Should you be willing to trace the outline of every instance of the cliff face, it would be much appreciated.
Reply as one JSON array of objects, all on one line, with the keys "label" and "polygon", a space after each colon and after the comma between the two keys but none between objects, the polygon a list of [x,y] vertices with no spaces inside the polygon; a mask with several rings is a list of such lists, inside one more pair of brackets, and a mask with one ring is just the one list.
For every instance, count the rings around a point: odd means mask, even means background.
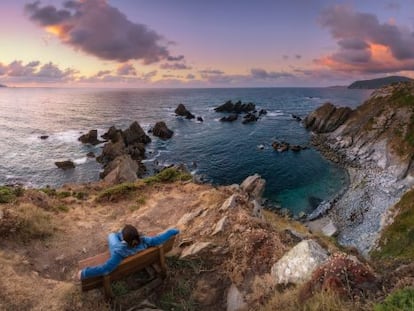
[{"label": "cliff face", "polygon": [[[335,108],[330,104],[326,104],[308,116],[304,122],[304,126],[314,131],[313,142],[327,157],[346,166],[350,175],[350,186],[342,196],[330,202],[328,216],[337,226],[339,230],[338,240],[341,244],[357,247],[366,256],[376,244],[383,226],[393,221],[389,214],[389,210],[414,183],[414,169],[413,165],[414,151],[414,82],[408,82],[385,87],[375,91],[368,100],[356,109],[348,113],[345,121],[340,113],[331,113],[341,108]],[[339,124],[343,121],[339,126],[326,127],[325,124]],[[332,128],[331,132],[326,130]]]},{"label": "cliff face", "polygon": [[375,91],[365,103],[353,111],[348,108],[336,108],[331,104],[325,104],[307,117],[304,122],[304,126],[318,133],[330,133],[325,136],[327,145],[351,163],[384,169],[400,180],[413,175],[414,135],[414,82],[408,82],[385,87]]}]

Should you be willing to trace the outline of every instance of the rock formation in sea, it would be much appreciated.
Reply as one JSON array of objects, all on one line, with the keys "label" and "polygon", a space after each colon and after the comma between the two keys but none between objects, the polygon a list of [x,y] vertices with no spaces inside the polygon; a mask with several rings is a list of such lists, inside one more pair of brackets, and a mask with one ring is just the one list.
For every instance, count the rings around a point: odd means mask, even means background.
[{"label": "rock formation in sea", "polygon": [[328,215],[339,229],[338,239],[342,244],[357,247],[365,256],[375,246],[382,228],[388,221],[388,211],[414,183],[414,82],[407,82],[384,87],[373,92],[369,99],[353,111],[348,108],[337,108],[330,104],[326,104],[316,110],[305,118],[304,125],[315,133],[312,139],[314,144],[319,148],[326,157],[345,166],[348,170],[351,184],[345,193],[330,202],[324,202],[321,207],[325,213],[329,210]]},{"label": "rock formation in sea", "polygon": [[103,163],[104,169],[100,176],[110,183],[119,183],[129,181],[134,181],[145,173],[146,168],[141,161],[145,158],[145,145],[151,141],[150,137],[146,135],[144,131],[139,124],[135,120],[127,129],[123,131],[113,126],[109,128],[108,132],[102,135],[102,137],[110,140],[104,146],[101,154],[96,158],[98,162]]},{"label": "rock formation in sea", "polygon": [[180,116],[184,116],[187,119],[192,119],[196,117],[189,111],[188,111],[184,105],[180,103],[175,110],[176,115]]},{"label": "rock formation in sea", "polygon": [[78,139],[80,141],[84,144],[88,144],[95,145],[102,143],[102,141],[98,140],[97,135],[98,137],[98,133],[97,130],[91,130],[86,134],[81,135]]},{"label": "rock formation in sea", "polygon": [[152,130],[153,135],[165,140],[171,138],[174,132],[168,128],[165,122],[161,121],[156,123]]},{"label": "rock formation in sea", "polygon": [[240,101],[236,101],[238,102],[234,103],[230,100],[219,106],[214,109],[217,112],[239,113],[246,113],[254,111],[256,109],[255,104],[251,103],[243,103]]},{"label": "rock formation in sea", "polygon": [[59,161],[55,162],[55,165],[59,168],[63,169],[64,170],[72,169],[75,168],[75,165],[73,161],[69,160],[64,160],[66,161]]}]

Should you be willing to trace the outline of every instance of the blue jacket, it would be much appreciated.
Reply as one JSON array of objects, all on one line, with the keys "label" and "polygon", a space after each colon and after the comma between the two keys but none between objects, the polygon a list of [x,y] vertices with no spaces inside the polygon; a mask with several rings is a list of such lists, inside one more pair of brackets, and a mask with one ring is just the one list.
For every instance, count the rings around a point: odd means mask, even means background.
[{"label": "blue jacket", "polygon": [[120,232],[112,233],[108,235],[108,242],[111,256],[104,264],[97,266],[84,268],[81,272],[81,279],[91,278],[92,277],[106,275],[113,271],[121,262],[125,258],[145,249],[149,247],[156,246],[162,244],[168,240],[173,236],[179,233],[179,229],[170,229],[154,237],[142,236],[140,240],[140,244],[133,248],[130,248],[124,240],[123,241],[121,230]]}]

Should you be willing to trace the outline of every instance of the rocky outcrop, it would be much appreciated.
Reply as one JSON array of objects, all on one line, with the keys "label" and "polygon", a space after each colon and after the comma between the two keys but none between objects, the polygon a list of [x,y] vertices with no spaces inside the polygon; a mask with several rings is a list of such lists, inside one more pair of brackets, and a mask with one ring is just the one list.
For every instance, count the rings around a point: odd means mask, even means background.
[{"label": "rocky outcrop", "polygon": [[97,135],[97,130],[91,130],[86,134],[81,135],[78,139],[80,141],[84,144],[88,144],[95,145],[102,143],[102,141],[98,140]]},{"label": "rocky outcrop", "polygon": [[241,190],[248,194],[250,198],[258,200],[260,200],[265,188],[266,180],[262,179],[260,175],[256,174],[253,175],[248,177],[242,182],[240,186]]},{"label": "rocky outcrop", "polygon": [[[408,188],[414,184],[414,141],[412,132],[414,128],[414,83],[401,83],[376,90],[367,101],[350,113],[337,113],[338,109],[329,104],[325,105],[309,115],[304,123],[311,129],[319,133],[312,138],[313,142],[322,152],[325,156],[347,167],[350,178],[350,185],[346,192],[331,202],[324,202],[325,210],[338,229],[338,239],[341,244],[356,247],[366,256],[378,239],[382,227],[381,218],[395,204]],[[344,124],[337,126],[344,119]],[[342,116],[337,118],[333,116]]]},{"label": "rocky outcrop", "polygon": [[295,246],[276,263],[271,267],[271,274],[276,284],[300,284],[310,280],[313,271],[326,261],[328,257],[327,253],[319,244],[312,240],[304,240]]},{"label": "rocky outcrop", "polygon": [[251,103],[243,103],[240,101],[234,103],[230,100],[225,103],[224,104],[219,106],[214,109],[217,112],[239,113],[246,113],[254,111],[256,109],[255,104]]},{"label": "rocky outcrop", "polygon": [[242,123],[245,124],[253,122],[255,122],[260,118],[254,113],[250,113],[246,114],[243,118],[243,119]]},{"label": "rocky outcrop", "polygon": [[224,117],[223,117],[219,120],[222,122],[232,122],[237,120],[238,119],[238,115],[236,114],[231,114],[231,115]]},{"label": "rocky outcrop", "polygon": [[173,134],[173,131],[169,129],[165,123],[166,122],[161,121],[156,123],[152,131],[153,135],[165,140],[171,138]]},{"label": "rocky outcrop", "polygon": [[75,165],[73,161],[69,160],[64,160],[66,161],[59,161],[55,162],[55,165],[59,168],[65,170],[71,169],[75,168]]},{"label": "rocky outcrop", "polygon": [[330,103],[326,103],[317,109],[305,118],[303,121],[305,128],[309,129],[317,133],[324,133],[331,132],[335,130],[347,120],[351,113],[352,109],[348,107],[336,107]]},{"label": "rocky outcrop", "polygon": [[188,111],[184,105],[180,103],[177,107],[175,111],[175,113],[176,115],[185,117],[187,119],[192,119],[196,117],[189,111]]},{"label": "rocky outcrop", "polygon": [[138,178],[137,174],[139,167],[138,163],[132,159],[130,155],[126,154],[119,156],[112,161],[107,166],[104,171],[104,181],[110,184],[114,184],[126,182],[134,182]]},{"label": "rocky outcrop", "polygon": [[[108,182],[115,183],[126,181],[132,181],[139,177],[141,177],[145,171],[145,167],[141,162],[145,157],[145,145],[151,141],[139,124],[135,121],[124,131],[117,129],[113,125],[102,137],[110,140],[104,146],[101,154],[96,158],[98,162],[103,163],[104,169],[100,176]],[[136,163],[133,166],[132,162]],[[105,177],[111,175],[107,178]]]}]

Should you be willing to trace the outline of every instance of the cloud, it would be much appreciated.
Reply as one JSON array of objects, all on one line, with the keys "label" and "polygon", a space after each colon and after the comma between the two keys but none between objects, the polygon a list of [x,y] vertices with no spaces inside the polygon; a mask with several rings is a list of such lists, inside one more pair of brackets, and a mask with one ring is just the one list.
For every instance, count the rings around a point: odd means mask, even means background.
[{"label": "cloud", "polygon": [[338,46],[338,50],[332,54],[316,60],[316,63],[326,66],[339,71],[347,71],[373,73],[388,73],[414,69],[414,36],[412,30],[387,23],[380,23],[377,17],[372,14],[355,12],[349,7],[339,5],[330,7],[323,11],[320,17],[320,21],[321,25],[329,30],[332,36],[337,42]]},{"label": "cloud", "polygon": [[168,63],[164,63],[160,65],[160,69],[169,70],[187,70],[191,69],[191,67],[186,65],[187,64],[181,63],[174,63],[172,64]]},{"label": "cloud", "polygon": [[126,63],[125,64],[121,64],[117,69],[117,74],[121,76],[125,76],[129,75],[136,76],[137,74],[136,70],[132,64]]},{"label": "cloud", "polygon": [[34,82],[45,83],[66,82],[75,80],[78,73],[78,71],[73,69],[68,68],[64,69],[60,69],[57,65],[50,62],[42,65],[39,61],[33,61],[25,64],[20,60],[16,60],[6,65],[0,63],[0,76],[5,82],[20,83]]},{"label": "cloud", "polygon": [[289,78],[293,76],[292,74],[284,72],[269,72],[263,69],[258,68],[254,68],[250,71],[252,79],[253,78],[265,80],[276,80],[282,78]]},{"label": "cloud", "polygon": [[175,57],[174,56],[170,56],[166,59],[169,61],[180,61],[184,60],[184,55],[180,55]]},{"label": "cloud", "polygon": [[53,5],[41,6],[39,1],[25,5],[25,10],[31,20],[35,22],[57,37],[64,43],[74,48],[102,59],[123,62],[130,60],[141,60],[145,65],[165,60],[183,60],[183,55],[175,57],[171,56],[164,38],[146,25],[132,22],[121,12],[117,8],[110,6],[106,0],[78,0],[64,2],[63,9],[58,9]]},{"label": "cloud", "polygon": [[295,58],[299,60],[300,59],[302,58],[302,55],[299,54],[295,54]]},{"label": "cloud", "polygon": [[187,80],[191,80],[195,79],[195,75],[191,74],[187,74],[186,78]]},{"label": "cloud", "polygon": [[99,71],[96,75],[96,77],[100,77],[111,74],[111,71],[109,70],[103,70]]},{"label": "cloud", "polygon": [[206,69],[204,70],[200,70],[199,73],[203,75],[203,74],[206,75],[219,75],[224,74],[224,72],[220,70],[214,69]]}]

